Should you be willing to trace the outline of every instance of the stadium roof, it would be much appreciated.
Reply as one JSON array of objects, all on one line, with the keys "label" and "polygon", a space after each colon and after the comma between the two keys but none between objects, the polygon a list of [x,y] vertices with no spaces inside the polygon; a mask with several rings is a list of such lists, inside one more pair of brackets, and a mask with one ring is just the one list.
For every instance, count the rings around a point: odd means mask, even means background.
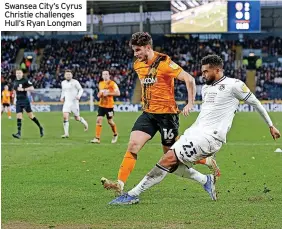
[{"label": "stadium roof", "polygon": [[130,12],[134,13],[135,12],[139,12],[139,6],[141,2],[143,5],[143,12],[170,11],[170,1],[117,1],[98,1],[88,0],[87,3],[87,14],[90,14],[90,9],[93,8],[94,12],[92,13],[97,14],[106,14],[121,13]]}]

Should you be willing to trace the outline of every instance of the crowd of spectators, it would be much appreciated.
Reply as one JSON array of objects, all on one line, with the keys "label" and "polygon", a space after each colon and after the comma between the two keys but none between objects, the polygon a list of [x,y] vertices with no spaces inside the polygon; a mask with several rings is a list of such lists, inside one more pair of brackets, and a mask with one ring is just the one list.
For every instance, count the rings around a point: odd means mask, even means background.
[{"label": "crowd of spectators", "polygon": [[[92,88],[96,97],[98,90],[98,84],[101,80],[101,72],[104,70],[109,70],[113,80],[118,84],[121,91],[121,96],[116,99],[120,101],[130,101],[137,77],[133,70],[133,53],[129,46],[129,41],[125,39],[113,40],[97,40],[87,37],[75,40],[51,39],[40,40],[35,38],[24,38],[13,41],[9,40],[1,40],[2,52],[1,51],[2,80],[2,84],[10,84],[14,77],[9,64],[14,63],[19,48],[23,48],[27,52],[34,52],[36,55],[41,54],[41,59],[37,69],[27,68],[27,75],[36,88],[60,88],[63,77],[63,73],[65,69],[72,69],[74,76],[81,84],[83,88]],[[164,37],[154,41],[154,49],[167,54],[186,71],[195,77],[197,86],[196,97],[197,101],[201,99],[201,89],[204,83],[201,73],[200,59],[206,55],[215,53],[221,56],[224,61],[224,75],[246,81],[246,66],[235,66],[236,41],[225,41],[216,39],[204,41],[200,41],[196,38],[190,37],[188,40],[183,37]],[[261,99],[273,99],[273,88],[281,89],[282,81],[282,67],[276,64],[268,65],[264,64],[257,69],[256,78],[256,95]],[[260,48],[271,56],[277,56],[282,55],[282,44],[280,38],[271,37],[264,40],[255,40],[247,39],[242,42],[244,48]],[[187,96],[186,88],[183,82],[175,80],[175,94],[177,100],[185,100]],[[276,97],[282,98],[282,95],[276,93]]]}]

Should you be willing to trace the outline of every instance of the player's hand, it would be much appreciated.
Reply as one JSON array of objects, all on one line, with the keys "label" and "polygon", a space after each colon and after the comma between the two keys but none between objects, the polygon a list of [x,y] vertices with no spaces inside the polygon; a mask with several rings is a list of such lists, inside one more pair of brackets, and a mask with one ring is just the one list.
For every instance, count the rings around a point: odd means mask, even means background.
[{"label": "player's hand", "polygon": [[193,104],[191,103],[189,103],[184,107],[182,112],[184,116],[188,116],[192,110],[193,108]]},{"label": "player's hand", "polygon": [[277,129],[273,126],[270,127],[270,132],[274,140],[278,139],[278,137],[279,139],[281,135],[280,134],[279,130]]},{"label": "player's hand", "polygon": [[24,91],[24,88],[20,87],[19,88],[18,86],[17,91]]},{"label": "player's hand", "polygon": [[99,92],[97,95],[98,99],[99,98],[103,97],[103,92]]},{"label": "player's hand", "polygon": [[108,96],[109,92],[110,91],[106,90],[103,92],[103,96],[106,96],[104,97]]},{"label": "player's hand", "polygon": [[75,99],[80,100],[80,97],[78,96],[75,97],[77,98]]},{"label": "player's hand", "polygon": [[64,98],[61,98],[60,101],[63,102],[64,102]]}]

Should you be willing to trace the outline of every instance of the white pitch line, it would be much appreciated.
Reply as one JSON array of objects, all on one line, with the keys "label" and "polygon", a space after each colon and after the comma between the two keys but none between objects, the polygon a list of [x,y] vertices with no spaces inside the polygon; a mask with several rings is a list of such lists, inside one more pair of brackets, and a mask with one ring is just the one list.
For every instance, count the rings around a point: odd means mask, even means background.
[{"label": "white pitch line", "polygon": [[[64,142],[49,143],[27,142],[22,142],[22,141],[17,143],[15,142],[2,142],[2,145],[6,145],[7,146],[12,145],[10,146],[16,145],[14,146],[31,145],[44,145],[48,146],[65,145],[73,146],[77,144],[82,145],[87,145],[87,144],[95,146],[113,145],[122,145],[126,146],[128,144],[126,143],[115,143],[117,144],[107,143],[96,144],[85,142],[68,142],[70,143]],[[231,142],[224,145],[230,146],[228,145],[235,146],[282,146],[282,142],[281,144],[277,143],[262,143],[240,142]],[[147,145],[161,146],[160,145],[162,144],[158,143],[147,143]]]}]

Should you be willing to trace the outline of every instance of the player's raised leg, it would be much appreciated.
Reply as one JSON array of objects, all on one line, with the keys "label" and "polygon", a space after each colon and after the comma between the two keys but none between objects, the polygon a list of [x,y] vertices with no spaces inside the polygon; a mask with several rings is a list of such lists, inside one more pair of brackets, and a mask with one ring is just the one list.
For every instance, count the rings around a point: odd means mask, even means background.
[{"label": "player's raised leg", "polygon": [[34,115],[32,111],[31,112],[30,104],[26,109],[26,111],[29,117],[38,127],[40,132],[40,136],[43,137],[44,135],[44,130],[39,121]]},{"label": "player's raised leg", "polygon": [[88,129],[88,124],[86,120],[82,117],[80,116],[79,109],[79,105],[78,101],[76,101],[73,106],[72,108],[72,112],[74,115],[76,121],[78,121],[83,124],[84,128],[84,131],[87,131]]},{"label": "player's raised leg", "polygon": [[100,142],[100,140],[102,129],[103,116],[99,113],[99,109],[98,111],[98,115],[96,121],[95,137],[91,140],[91,143],[95,143],[99,144]]},{"label": "player's raised leg", "polygon": [[81,122],[84,126],[84,131],[87,131],[88,129],[88,124],[84,118],[80,116],[75,116],[75,120]]},{"label": "player's raised leg", "polygon": [[195,164],[199,164],[206,165],[214,175],[216,178],[217,180],[221,175],[221,174],[219,166],[217,164],[215,157],[215,155],[213,155],[213,156],[205,158],[195,162]]}]

